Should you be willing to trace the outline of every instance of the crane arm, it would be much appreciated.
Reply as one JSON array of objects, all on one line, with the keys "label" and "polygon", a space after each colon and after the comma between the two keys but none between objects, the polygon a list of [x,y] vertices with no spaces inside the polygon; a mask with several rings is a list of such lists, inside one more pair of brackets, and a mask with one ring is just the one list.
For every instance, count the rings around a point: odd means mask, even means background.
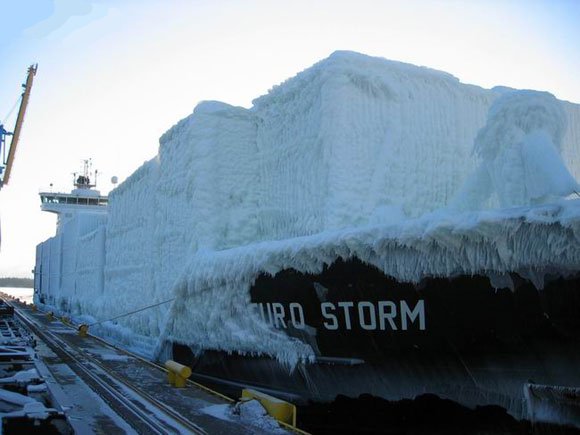
[{"label": "crane arm", "polygon": [[2,182],[4,184],[8,184],[12,166],[14,161],[16,150],[18,144],[23,123],[35,74],[37,70],[37,64],[29,66],[26,82],[24,85],[24,91],[22,95],[22,100],[20,105],[12,138]]}]

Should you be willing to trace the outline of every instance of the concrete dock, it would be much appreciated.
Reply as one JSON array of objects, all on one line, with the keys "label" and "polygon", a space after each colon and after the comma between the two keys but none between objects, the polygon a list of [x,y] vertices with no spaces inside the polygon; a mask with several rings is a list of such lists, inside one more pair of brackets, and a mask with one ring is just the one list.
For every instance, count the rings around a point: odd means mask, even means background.
[{"label": "concrete dock", "polygon": [[190,381],[182,388],[176,388],[169,385],[166,372],[162,367],[112,346],[98,338],[91,336],[82,337],[75,326],[64,323],[55,317],[35,310],[29,305],[10,302],[15,308],[15,316],[36,338],[36,366],[39,373],[44,379],[48,389],[76,433],[194,433],[227,434],[288,433],[269,417],[259,418],[254,421],[245,419],[235,411],[234,401]]}]

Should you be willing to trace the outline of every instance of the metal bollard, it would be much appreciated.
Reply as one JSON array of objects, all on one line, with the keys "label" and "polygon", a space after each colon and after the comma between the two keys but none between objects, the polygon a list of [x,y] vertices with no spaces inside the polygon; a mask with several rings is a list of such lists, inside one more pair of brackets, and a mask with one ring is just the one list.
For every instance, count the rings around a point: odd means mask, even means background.
[{"label": "metal bollard", "polygon": [[81,337],[87,337],[88,333],[89,326],[85,324],[81,324],[78,328],[78,335]]},{"label": "metal bollard", "polygon": [[187,379],[191,376],[191,368],[178,363],[172,360],[165,361],[165,366],[168,371],[168,378],[169,384],[177,388],[181,388],[185,387]]},{"label": "metal bollard", "polygon": [[278,420],[291,426],[296,427],[296,419],[297,413],[295,405],[259,391],[251,389],[243,389],[241,401],[254,399],[259,401],[268,413],[269,415]]}]

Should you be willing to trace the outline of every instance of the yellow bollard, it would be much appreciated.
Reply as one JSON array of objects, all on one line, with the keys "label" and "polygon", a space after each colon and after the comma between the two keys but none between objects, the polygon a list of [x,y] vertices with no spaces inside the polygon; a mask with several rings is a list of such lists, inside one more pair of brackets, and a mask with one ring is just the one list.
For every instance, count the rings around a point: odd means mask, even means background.
[{"label": "yellow bollard", "polygon": [[81,324],[78,328],[78,335],[82,337],[87,337],[88,333],[89,326],[85,324]]},{"label": "yellow bollard", "polygon": [[34,313],[35,311],[36,313],[37,309],[36,305],[32,304],[31,309]]},{"label": "yellow bollard", "polygon": [[51,311],[46,314],[47,319],[52,322],[54,319],[54,313]]},{"label": "yellow bollard", "polygon": [[70,319],[68,317],[64,316],[61,317],[61,322],[66,325],[69,325],[70,323]]},{"label": "yellow bollard", "polygon": [[259,401],[266,410],[270,416],[274,417],[277,420],[292,426],[296,428],[296,409],[295,405],[289,403],[264,393],[250,389],[242,389],[242,400],[250,400],[255,399]]},{"label": "yellow bollard", "polygon": [[191,368],[178,363],[172,360],[165,361],[165,366],[168,371],[168,380],[171,385],[177,388],[181,388],[185,387],[187,379],[191,376]]}]

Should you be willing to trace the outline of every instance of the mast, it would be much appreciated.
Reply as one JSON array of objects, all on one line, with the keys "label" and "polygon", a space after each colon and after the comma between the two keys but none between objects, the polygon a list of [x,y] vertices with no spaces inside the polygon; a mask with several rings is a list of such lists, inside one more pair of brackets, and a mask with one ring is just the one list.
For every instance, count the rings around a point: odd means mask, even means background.
[{"label": "mast", "polygon": [[4,130],[2,133],[6,135],[12,135],[11,143],[2,180],[0,181],[0,185],[8,184],[12,166],[14,161],[16,150],[18,144],[26,110],[27,108],[34,77],[37,71],[37,64],[29,66],[26,82],[23,86],[24,88],[15,126],[13,133],[9,133]]}]

